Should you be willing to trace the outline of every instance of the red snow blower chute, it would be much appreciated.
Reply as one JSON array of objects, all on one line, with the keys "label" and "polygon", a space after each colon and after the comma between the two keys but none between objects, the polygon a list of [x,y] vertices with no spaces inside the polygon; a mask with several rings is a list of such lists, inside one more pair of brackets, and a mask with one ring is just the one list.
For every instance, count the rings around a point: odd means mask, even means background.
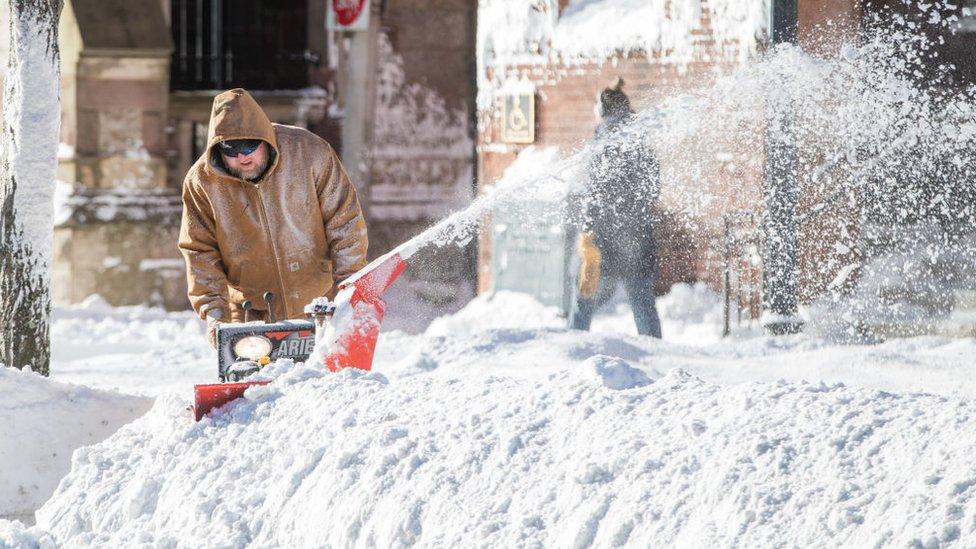
[{"label": "red snow blower chute", "polygon": [[[324,367],[333,372],[346,367],[370,370],[386,306],[382,296],[407,266],[407,260],[417,249],[403,246],[375,260],[339,285],[335,302],[320,297],[305,308],[307,319],[261,322],[247,322],[252,303],[244,302],[245,322],[221,325],[218,329],[218,375],[222,383],[195,385],[194,415],[197,421],[210,411],[242,396],[248,387],[270,383],[266,380],[244,380],[266,365],[282,357],[304,362],[313,356],[313,350],[320,340],[327,339],[324,355],[321,360]],[[263,295],[269,312],[274,297],[269,291]]]}]

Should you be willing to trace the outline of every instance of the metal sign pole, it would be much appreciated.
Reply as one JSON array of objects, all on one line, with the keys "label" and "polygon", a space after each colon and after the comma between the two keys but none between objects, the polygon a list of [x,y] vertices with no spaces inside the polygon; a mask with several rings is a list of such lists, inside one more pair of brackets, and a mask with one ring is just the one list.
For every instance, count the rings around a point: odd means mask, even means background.
[{"label": "metal sign pole", "polygon": [[[765,229],[766,241],[763,271],[763,325],[767,332],[774,334],[797,333],[803,326],[798,314],[797,219],[796,210],[799,196],[797,180],[798,152],[793,117],[792,102],[788,93],[768,98],[766,149],[767,160],[764,193],[766,210]],[[797,43],[797,0],[772,0],[770,17],[772,45]]]},{"label": "metal sign pole", "polygon": [[[341,136],[342,142],[341,161],[358,193],[368,222],[371,201],[369,160],[375,113],[376,80],[379,32],[379,2],[365,0],[365,24],[359,23],[364,17],[359,18],[355,24],[348,27],[334,26],[340,33],[340,48],[347,46],[341,69],[344,73],[344,113]],[[333,20],[338,17],[333,11],[329,13]]]}]

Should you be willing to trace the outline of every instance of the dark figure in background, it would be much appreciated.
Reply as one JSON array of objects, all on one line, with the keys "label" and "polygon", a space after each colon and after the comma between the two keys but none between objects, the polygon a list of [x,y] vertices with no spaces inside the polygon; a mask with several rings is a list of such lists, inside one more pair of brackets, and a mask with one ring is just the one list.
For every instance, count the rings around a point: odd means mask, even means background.
[{"label": "dark figure in background", "polygon": [[577,247],[581,261],[576,297],[570,319],[572,329],[589,330],[594,311],[612,297],[618,281],[625,285],[639,334],[661,338],[660,319],[655,305],[654,286],[656,263],[656,247],[653,235],[652,208],[658,194],[660,176],[658,162],[641,134],[625,135],[625,129],[634,116],[628,97],[622,90],[623,81],[619,80],[615,87],[604,89],[600,95],[598,107],[601,121],[596,131],[593,150],[587,164],[588,183],[578,206],[582,224]]}]

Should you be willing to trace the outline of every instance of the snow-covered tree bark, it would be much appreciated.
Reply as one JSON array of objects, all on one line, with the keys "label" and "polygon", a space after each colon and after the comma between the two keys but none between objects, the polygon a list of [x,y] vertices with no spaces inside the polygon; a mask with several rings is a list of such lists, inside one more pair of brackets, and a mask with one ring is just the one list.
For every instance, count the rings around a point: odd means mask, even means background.
[{"label": "snow-covered tree bark", "polygon": [[58,25],[63,0],[9,0],[10,18],[10,39],[9,60],[3,95],[3,119],[0,155],[0,363],[17,368],[29,367],[46,375],[49,369],[50,351],[49,321],[51,308],[50,289],[50,267],[53,242],[53,197],[60,123]]}]

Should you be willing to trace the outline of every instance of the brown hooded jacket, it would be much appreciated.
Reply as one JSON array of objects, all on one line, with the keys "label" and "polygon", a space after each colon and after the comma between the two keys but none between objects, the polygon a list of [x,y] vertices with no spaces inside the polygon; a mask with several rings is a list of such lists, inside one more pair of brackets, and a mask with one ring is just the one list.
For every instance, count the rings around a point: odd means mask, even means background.
[{"label": "brown hooded jacket", "polygon": [[[183,213],[179,244],[187,265],[188,295],[194,309],[203,318],[216,308],[224,321],[243,321],[243,302],[250,299],[256,312],[253,318],[265,318],[266,308],[262,295],[267,291],[274,292],[273,311],[275,320],[302,318],[305,304],[331,291],[333,286],[366,265],[367,243],[366,227],[356,193],[330,144],[305,129],[271,123],[259,105],[245,90],[235,89],[221,93],[214,100],[208,135],[208,148],[187,173],[183,189]],[[259,181],[251,182],[232,175],[225,169],[215,145],[229,139],[260,139],[270,144],[269,166]]]}]

